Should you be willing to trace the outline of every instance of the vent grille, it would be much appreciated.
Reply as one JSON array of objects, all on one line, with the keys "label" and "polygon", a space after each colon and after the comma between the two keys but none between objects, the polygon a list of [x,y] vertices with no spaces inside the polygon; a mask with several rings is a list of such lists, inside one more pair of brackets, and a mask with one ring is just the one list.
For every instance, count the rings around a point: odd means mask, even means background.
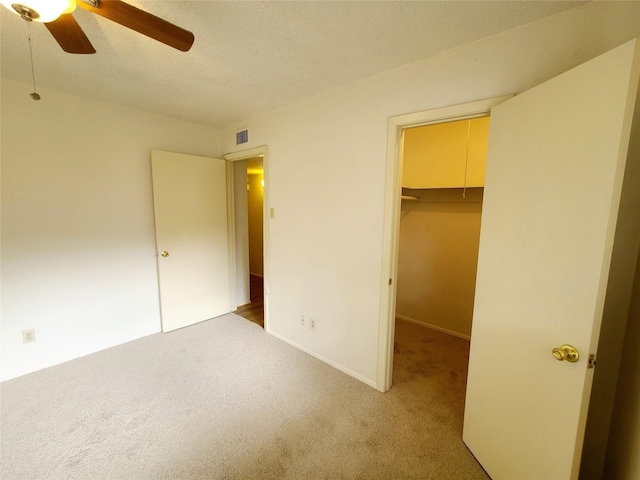
[{"label": "vent grille", "polygon": [[236,132],[236,145],[238,145],[243,144],[248,142],[248,129],[245,129],[240,131]]}]

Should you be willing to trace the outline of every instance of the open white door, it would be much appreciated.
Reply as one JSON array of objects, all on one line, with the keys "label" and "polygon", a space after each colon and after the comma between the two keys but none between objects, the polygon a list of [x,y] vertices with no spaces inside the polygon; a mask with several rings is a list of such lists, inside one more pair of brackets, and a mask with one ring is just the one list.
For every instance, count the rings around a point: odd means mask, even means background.
[{"label": "open white door", "polygon": [[[620,269],[638,255],[638,210],[629,209],[627,194],[636,195],[640,187],[636,157],[626,161],[640,69],[640,47],[635,40],[582,65],[493,108],[491,122],[463,437],[465,442],[493,480],[577,479],[594,370],[589,368],[589,354],[597,354],[601,322],[625,322],[633,275],[622,275]],[[576,363],[555,360],[552,350],[565,344],[572,344],[581,355]]]},{"label": "open white door", "polygon": [[226,165],[225,160],[153,150],[151,155],[160,295],[162,331],[167,332],[227,313],[231,311],[227,214]]}]

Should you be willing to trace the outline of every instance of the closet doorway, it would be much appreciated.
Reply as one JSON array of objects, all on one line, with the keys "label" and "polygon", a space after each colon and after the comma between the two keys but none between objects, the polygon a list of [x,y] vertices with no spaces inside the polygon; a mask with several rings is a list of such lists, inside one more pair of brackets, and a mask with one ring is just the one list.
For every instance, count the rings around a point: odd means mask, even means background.
[{"label": "closet doorway", "polygon": [[475,286],[489,126],[489,116],[404,129],[402,141],[402,195],[399,233],[396,305],[396,318],[469,340],[471,335],[471,327]]},{"label": "closet doorway", "polygon": [[403,130],[401,139],[402,191],[399,220],[394,349],[394,383],[411,382],[418,378],[447,422],[462,423],[466,385],[477,266],[489,125],[489,115],[485,116],[407,128]]},{"label": "closet doorway", "polygon": [[[511,95],[493,98],[390,117],[388,123],[387,162],[387,182],[385,188],[385,209],[382,268],[380,283],[381,304],[380,309],[379,361],[377,375],[379,390],[385,392],[391,388],[393,383],[396,313],[397,284],[400,223],[401,219],[403,158],[403,140],[405,131],[415,127],[441,124],[489,116],[492,108],[513,96]],[[422,197],[427,189],[413,188],[419,192],[404,191],[405,196]],[[464,177],[462,188],[466,196],[472,188],[468,178],[467,189],[464,188]],[[452,335],[444,334],[448,337],[458,339]],[[422,329],[422,326],[414,325]]]}]

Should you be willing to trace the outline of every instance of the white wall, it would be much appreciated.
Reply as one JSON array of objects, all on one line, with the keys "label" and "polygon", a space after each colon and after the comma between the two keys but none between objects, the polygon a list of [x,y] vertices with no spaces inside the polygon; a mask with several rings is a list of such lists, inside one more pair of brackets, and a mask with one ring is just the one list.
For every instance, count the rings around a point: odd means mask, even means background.
[{"label": "white wall", "polygon": [[[3,79],[1,86],[2,123],[1,142],[2,178],[2,379],[7,379],[157,332],[160,328],[150,167],[150,148],[201,155],[220,156],[219,132],[212,129],[41,88],[42,101],[36,102],[29,98],[30,85]],[[21,330],[36,328],[36,342],[22,345]]]},{"label": "white wall", "polygon": [[[383,213],[388,117],[523,91],[633,38],[640,35],[640,3],[596,2],[405,66],[333,92],[311,98],[225,129],[222,138],[224,152],[235,151],[234,136],[236,129],[248,125],[252,132],[249,148],[267,144],[269,149],[269,207],[275,208],[275,218],[270,221],[269,256],[269,331],[372,385],[377,386],[379,309],[380,304]],[[315,333],[301,327],[298,320],[301,313],[317,318]]]}]

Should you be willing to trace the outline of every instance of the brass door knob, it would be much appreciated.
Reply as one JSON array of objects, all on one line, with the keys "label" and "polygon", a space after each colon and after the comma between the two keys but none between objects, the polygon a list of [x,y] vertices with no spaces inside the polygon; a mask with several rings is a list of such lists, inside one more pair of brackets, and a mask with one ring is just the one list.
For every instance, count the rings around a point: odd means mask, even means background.
[{"label": "brass door knob", "polygon": [[552,351],[552,354],[555,359],[559,361],[563,361],[565,360],[571,363],[576,363],[579,359],[579,353],[576,348],[571,345],[565,344],[558,348],[554,348]]},{"label": "brass door knob", "polygon": [[169,253],[166,251],[162,251],[161,254],[161,256],[165,258],[169,256]]}]

